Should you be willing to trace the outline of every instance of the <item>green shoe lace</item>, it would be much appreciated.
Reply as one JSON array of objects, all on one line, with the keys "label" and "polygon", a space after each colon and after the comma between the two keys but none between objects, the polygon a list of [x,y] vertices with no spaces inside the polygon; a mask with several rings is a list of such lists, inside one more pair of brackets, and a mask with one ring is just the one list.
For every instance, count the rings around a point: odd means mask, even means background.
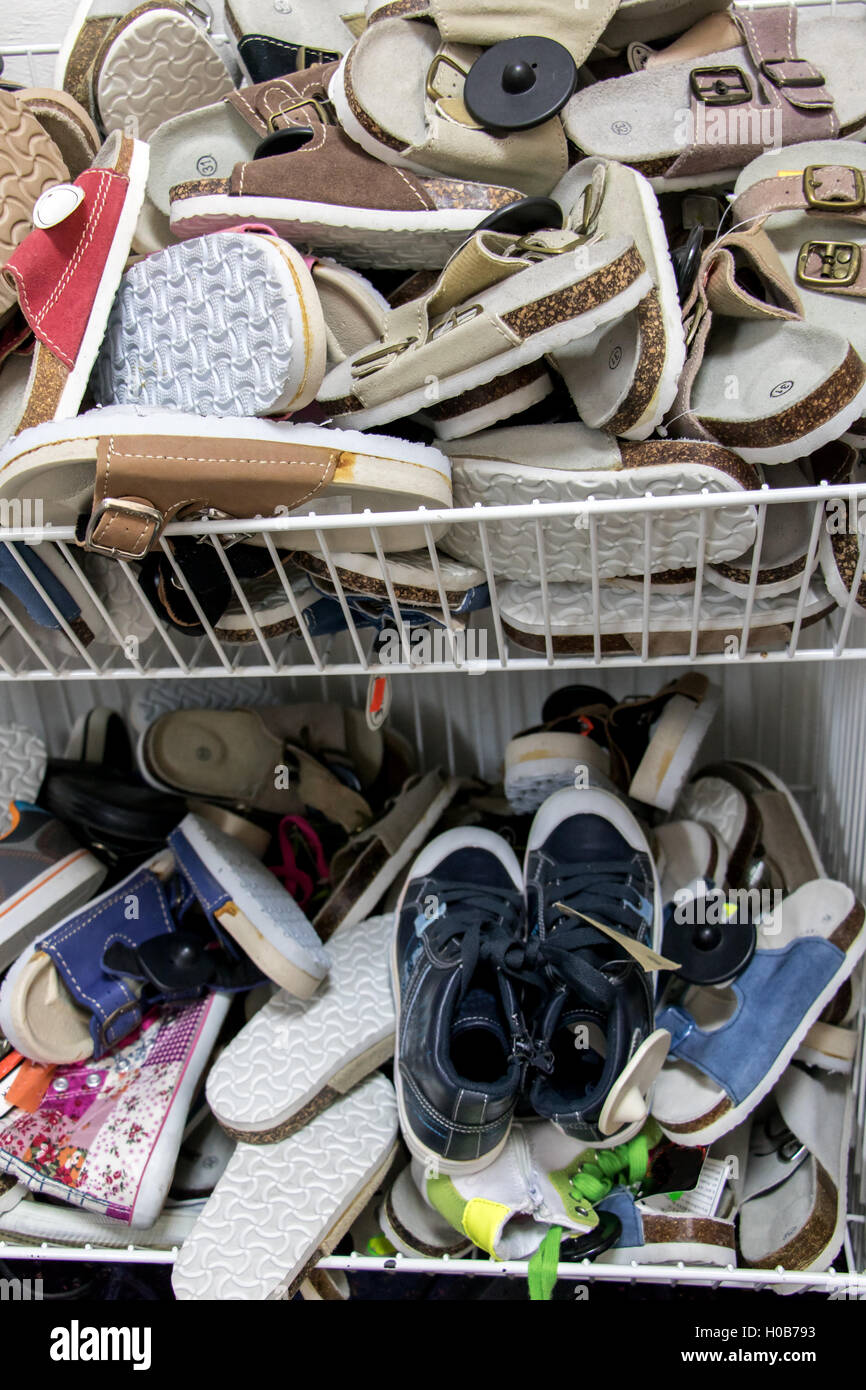
[{"label": "green shoe lace", "polygon": [[[619,1185],[634,1186],[643,1180],[647,1172],[650,1149],[658,1142],[661,1132],[656,1123],[650,1119],[639,1134],[625,1143],[608,1150],[589,1150],[586,1159],[570,1177],[570,1183],[576,1195],[594,1206]],[[528,1286],[530,1301],[550,1301],[556,1284],[561,1243],[565,1233],[562,1227],[552,1225],[528,1263]]]}]

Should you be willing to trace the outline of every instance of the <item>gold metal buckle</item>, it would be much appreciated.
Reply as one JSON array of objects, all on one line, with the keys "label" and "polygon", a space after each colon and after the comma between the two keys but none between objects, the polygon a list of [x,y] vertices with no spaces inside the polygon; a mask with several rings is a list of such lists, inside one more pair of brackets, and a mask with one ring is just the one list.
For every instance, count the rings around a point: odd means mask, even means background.
[{"label": "gold metal buckle", "polygon": [[551,246],[542,240],[540,232],[532,232],[524,235],[505,250],[504,255],[509,257],[515,255],[530,259],[541,260],[549,256],[564,254],[573,250],[584,242],[584,237],[579,235],[574,236],[570,241],[561,246]]},{"label": "gold metal buckle", "polygon": [[[96,506],[88,522],[83,543],[84,548],[90,552],[114,558],[130,561],[142,559],[160,533],[164,523],[164,515],[160,510],[148,504],[109,497],[101,500]],[[154,529],[144,548],[131,551],[124,550],[118,547],[105,545],[94,540],[94,533],[100,521],[109,513],[152,523]]]},{"label": "gold metal buckle", "polygon": [[330,124],[330,117],[327,105],[314,98],[310,97],[296,101],[290,104],[285,104],[269,117],[267,122],[268,132],[273,133],[276,129],[276,121],[282,117],[287,117],[289,113],[297,109],[308,107],[313,107],[321,123],[325,125]]},{"label": "gold metal buckle", "polygon": [[811,165],[803,170],[803,193],[809,207],[832,212],[842,212],[862,209],[866,203],[866,182],[860,169],[844,166],[853,178],[855,192],[853,198],[822,198],[815,190],[816,176],[822,169],[835,166]]},{"label": "gold metal buckle", "polygon": [[[744,104],[751,101],[752,97],[751,85],[745,73],[737,66],[718,66],[693,69],[690,74],[690,88],[695,97],[704,104],[710,106],[726,106]],[[701,77],[712,79],[712,87],[704,90],[699,81]],[[735,83],[729,79],[736,79]]]},{"label": "gold metal buckle", "polygon": [[[851,242],[809,241],[802,244],[797,261],[796,279],[801,285],[826,292],[849,286],[855,282],[859,274],[862,258],[860,245]],[[821,259],[821,271],[817,274],[810,274],[807,269],[809,258],[816,253]]]},{"label": "gold metal buckle", "polygon": [[465,322],[469,322],[483,312],[483,306],[477,303],[464,307],[451,309],[444,318],[431,330],[430,338],[435,339]]},{"label": "gold metal buckle", "polygon": [[416,335],[392,344],[385,345],[357,359],[352,363],[351,369],[352,377],[361,378],[371,375],[385,366],[387,361],[401,354],[419,340]]},{"label": "gold metal buckle", "polygon": [[435,88],[435,80],[439,67],[443,65],[449,67],[464,79],[468,76],[468,71],[447,54],[440,52],[434,56],[427,73],[426,84],[426,94],[429,99],[435,102],[445,95]]}]

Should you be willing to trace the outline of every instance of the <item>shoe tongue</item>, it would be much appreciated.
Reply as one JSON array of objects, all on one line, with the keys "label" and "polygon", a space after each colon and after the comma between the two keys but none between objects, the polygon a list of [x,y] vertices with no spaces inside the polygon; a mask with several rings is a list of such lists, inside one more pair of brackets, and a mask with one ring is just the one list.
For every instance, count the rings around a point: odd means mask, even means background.
[{"label": "shoe tongue", "polygon": [[452,1026],[452,1036],[457,1036],[470,1030],[483,1030],[493,1035],[506,1053],[509,1049],[509,1042],[501,1021],[499,1003],[491,992],[481,989],[471,989],[466,994],[456,1010]]}]

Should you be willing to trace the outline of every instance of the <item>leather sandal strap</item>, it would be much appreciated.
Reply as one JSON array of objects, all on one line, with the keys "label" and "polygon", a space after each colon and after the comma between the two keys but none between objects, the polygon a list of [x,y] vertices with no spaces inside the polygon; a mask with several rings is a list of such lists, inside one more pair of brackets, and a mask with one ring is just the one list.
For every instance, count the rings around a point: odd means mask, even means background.
[{"label": "leather sandal strap", "polygon": [[250,515],[268,516],[296,508],[318,494],[333,479],[340,449],[252,438],[121,435],[100,437],[97,447],[97,465],[93,508],[84,539],[85,549],[130,559],[141,559],[156,543],[170,520],[215,514],[230,517]]}]

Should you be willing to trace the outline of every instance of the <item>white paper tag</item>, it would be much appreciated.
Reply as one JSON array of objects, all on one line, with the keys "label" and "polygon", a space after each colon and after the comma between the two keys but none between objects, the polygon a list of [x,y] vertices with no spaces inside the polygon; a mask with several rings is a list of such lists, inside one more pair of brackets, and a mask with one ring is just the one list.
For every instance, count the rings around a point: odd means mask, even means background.
[{"label": "white paper tag", "polygon": [[684,1192],[675,1199],[666,1193],[643,1199],[643,1204],[660,1213],[674,1213],[702,1217],[713,1217],[719,1209],[728,1174],[728,1167],[725,1161],[707,1157],[704,1162],[698,1182],[694,1189]]}]

